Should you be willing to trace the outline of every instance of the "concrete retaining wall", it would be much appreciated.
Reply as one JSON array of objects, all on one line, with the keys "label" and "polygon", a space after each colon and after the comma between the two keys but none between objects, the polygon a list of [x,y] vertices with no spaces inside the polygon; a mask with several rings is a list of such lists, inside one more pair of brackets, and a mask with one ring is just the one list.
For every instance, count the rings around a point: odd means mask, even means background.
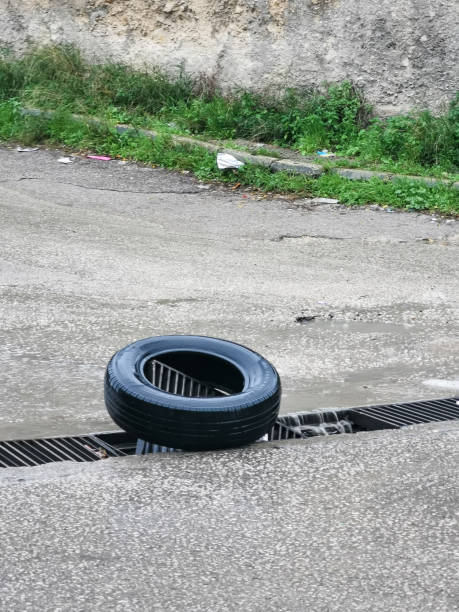
[{"label": "concrete retaining wall", "polygon": [[99,61],[110,58],[137,66],[161,65],[170,70],[182,63],[187,71],[214,76],[219,84],[227,88],[241,85],[255,89],[273,86],[318,84],[324,80],[337,81],[349,78],[364,88],[368,97],[382,114],[402,112],[414,107],[441,108],[454,94],[458,87],[458,38],[459,12],[457,0],[256,0],[58,0],[0,0],[0,45],[11,45],[20,53],[31,43],[40,44],[67,42],[77,44],[89,58]]}]

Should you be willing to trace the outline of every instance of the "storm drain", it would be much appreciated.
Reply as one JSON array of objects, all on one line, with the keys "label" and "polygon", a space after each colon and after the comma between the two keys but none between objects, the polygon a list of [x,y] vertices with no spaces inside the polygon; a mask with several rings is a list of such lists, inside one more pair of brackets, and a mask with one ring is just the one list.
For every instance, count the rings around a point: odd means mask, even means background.
[{"label": "storm drain", "polygon": [[[110,434],[102,434],[103,438],[96,435],[72,436],[24,440],[0,441],[0,467],[17,467],[36,466],[44,464],[63,461],[84,462],[89,462],[116,456],[123,456],[130,453],[123,450],[123,445],[130,447],[123,438],[124,434],[115,436],[115,441]],[[106,438],[114,440],[116,445],[110,444]]]},{"label": "storm drain", "polygon": [[359,407],[334,411],[319,411],[282,415],[278,419],[271,433],[270,439],[281,440],[296,438],[305,438],[320,435],[327,435],[386,429],[397,429],[411,425],[459,419],[459,402],[457,397],[444,399],[392,404]]},{"label": "storm drain", "polygon": [[364,430],[372,430],[390,428],[400,428],[405,426],[424,423],[459,419],[459,403],[458,398],[450,398],[446,399],[412,402],[408,403],[381,405],[367,407],[355,408],[349,411],[349,417],[356,426]]},{"label": "storm drain", "polygon": [[148,380],[155,386],[163,391],[177,395],[188,397],[219,397],[229,395],[226,391],[217,388],[184,373],[157,360],[153,359],[146,363],[145,374]]},{"label": "storm drain", "polygon": [[[453,420],[459,420],[459,398],[444,399],[360,407],[335,411],[317,411],[283,415],[279,416],[271,431],[260,441],[275,441],[305,438],[322,435],[332,435],[384,429],[396,429],[415,424]],[[119,431],[77,436],[66,436],[26,440],[0,441],[0,467],[30,467],[59,461],[90,462],[109,458],[136,454],[165,453],[178,452],[177,449],[164,447],[134,438],[127,433]]]},{"label": "storm drain", "polygon": [[268,436],[269,440],[282,440],[311,437],[322,435],[330,435],[342,433],[353,433],[353,423],[347,418],[347,414],[342,414],[336,411],[314,411],[306,413],[290,414],[279,416],[272,430]]}]

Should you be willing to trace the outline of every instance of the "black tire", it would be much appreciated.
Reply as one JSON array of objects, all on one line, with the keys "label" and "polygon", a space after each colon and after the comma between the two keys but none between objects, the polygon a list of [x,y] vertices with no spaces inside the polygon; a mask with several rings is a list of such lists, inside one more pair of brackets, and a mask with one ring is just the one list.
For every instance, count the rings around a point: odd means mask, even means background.
[{"label": "black tire", "polygon": [[[279,411],[281,391],[279,376],[274,367],[260,355],[243,346],[220,339],[198,336],[161,336],[138,341],[118,351],[108,363],[105,378],[105,401],[108,412],[116,423],[124,430],[138,438],[163,446],[186,450],[207,450],[244,445],[260,438],[272,428]],[[188,374],[199,378],[196,363],[205,363],[206,382],[225,387],[234,393],[221,397],[185,397],[160,390],[147,380],[143,370],[147,361],[160,355],[162,361],[168,356],[177,355],[187,362]]]}]

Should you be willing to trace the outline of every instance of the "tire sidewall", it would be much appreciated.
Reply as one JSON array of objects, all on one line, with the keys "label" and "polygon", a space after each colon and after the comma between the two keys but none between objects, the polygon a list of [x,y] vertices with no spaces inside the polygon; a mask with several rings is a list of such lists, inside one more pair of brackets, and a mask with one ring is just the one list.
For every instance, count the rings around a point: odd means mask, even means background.
[{"label": "tire sidewall", "polygon": [[[220,412],[248,407],[260,403],[280,391],[279,375],[273,366],[259,354],[244,346],[225,340],[200,336],[163,336],[155,338],[148,338],[134,342],[117,352],[112,358],[107,368],[107,377],[109,385],[153,406],[183,411]],[[245,380],[242,392],[223,397],[207,398],[189,398],[165,392],[154,386],[144,375],[144,366],[148,360],[158,355],[173,351],[201,352],[228,361],[239,370]]]}]

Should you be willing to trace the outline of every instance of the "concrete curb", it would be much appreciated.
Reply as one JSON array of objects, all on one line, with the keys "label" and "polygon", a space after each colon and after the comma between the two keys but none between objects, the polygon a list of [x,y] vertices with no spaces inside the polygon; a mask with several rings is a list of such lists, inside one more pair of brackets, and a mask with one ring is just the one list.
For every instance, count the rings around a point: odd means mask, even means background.
[{"label": "concrete curb", "polygon": [[[171,135],[172,142],[177,145],[188,146],[197,146],[213,153],[221,152],[233,155],[238,160],[255,165],[266,167],[275,172],[283,171],[295,174],[301,174],[313,178],[317,178],[326,172],[321,165],[309,161],[301,162],[288,159],[282,159],[261,155],[254,155],[248,152],[225,148],[212,143],[200,140],[195,138],[176,135]],[[448,180],[429,177],[393,174],[388,172],[346,168],[333,168],[328,171],[350,180],[369,180],[374,177],[389,181],[406,180],[421,182],[427,185],[445,184],[459,190],[459,181],[452,183]],[[160,134],[153,130],[148,130],[123,124],[118,124],[114,127],[119,134],[130,133],[142,135],[152,139],[157,138]],[[41,116],[48,119],[52,118],[55,112],[31,108],[22,108],[20,112],[24,115]],[[85,117],[81,115],[72,114],[73,118],[99,127],[108,125],[99,119]]]},{"label": "concrete curb", "polygon": [[[435,185],[440,184],[451,185],[451,181],[429,177],[425,177],[413,175],[405,175],[393,174],[388,172],[378,171],[373,171],[360,169],[340,168],[333,168],[330,172],[341,176],[350,180],[368,180],[374,177],[380,178],[384,180],[396,181],[397,180],[407,180],[423,182],[428,185]],[[452,183],[452,188],[459,189],[459,182]]]},{"label": "concrete curb", "polygon": [[291,173],[298,174],[302,174],[313,177],[317,177],[324,173],[323,167],[318,164],[310,162],[299,162],[287,159],[277,159],[272,165],[272,169],[277,172],[280,171],[285,171]]}]

